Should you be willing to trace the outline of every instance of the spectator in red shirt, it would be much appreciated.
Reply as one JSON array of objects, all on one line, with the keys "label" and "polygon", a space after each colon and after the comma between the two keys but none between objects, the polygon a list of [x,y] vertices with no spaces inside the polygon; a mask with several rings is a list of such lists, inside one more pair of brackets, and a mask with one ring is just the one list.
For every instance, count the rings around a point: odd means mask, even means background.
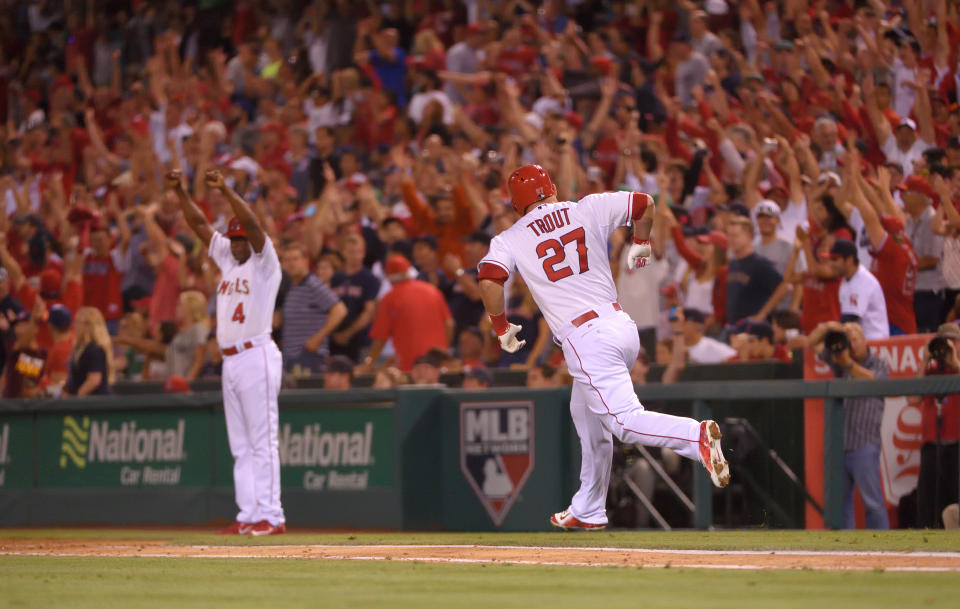
[{"label": "spectator in red shirt", "polygon": [[[884,295],[891,335],[916,333],[917,329],[913,303],[917,274],[917,258],[909,241],[903,233],[904,222],[892,200],[888,201],[882,216],[867,199],[863,188],[872,188],[865,181],[859,171],[848,171],[847,176],[852,192],[852,200],[862,217],[871,246],[872,263],[870,270],[880,283]],[[859,168],[859,156],[852,155]],[[885,193],[880,193],[882,202],[886,198]]]},{"label": "spectator in red shirt", "polygon": [[832,233],[828,233],[813,241],[810,235],[802,226],[797,226],[797,241],[794,252],[801,251],[806,261],[806,272],[797,272],[793,265],[788,265],[787,280],[793,283],[802,285],[801,316],[801,328],[804,334],[810,334],[819,324],[829,321],[837,321],[840,317],[839,293],[840,279],[829,259],[831,249],[836,238]]},{"label": "spectator in red shirt", "polygon": [[121,289],[122,276],[129,268],[128,250],[130,234],[124,215],[120,222],[120,241],[115,247],[111,247],[111,238],[106,224],[99,220],[91,226],[90,237],[90,246],[84,254],[83,269],[83,302],[85,306],[93,306],[101,311],[112,333],[116,334],[116,325],[123,313],[123,303]]},{"label": "spectator in red shirt", "polygon": [[369,372],[370,367],[379,357],[387,340],[392,339],[397,356],[397,365],[403,371],[411,371],[415,359],[434,348],[447,349],[451,341],[454,323],[445,299],[440,291],[428,283],[410,278],[411,263],[401,255],[394,255],[386,263],[386,274],[393,288],[382,298],[369,334],[373,340],[371,350],[362,368]]}]

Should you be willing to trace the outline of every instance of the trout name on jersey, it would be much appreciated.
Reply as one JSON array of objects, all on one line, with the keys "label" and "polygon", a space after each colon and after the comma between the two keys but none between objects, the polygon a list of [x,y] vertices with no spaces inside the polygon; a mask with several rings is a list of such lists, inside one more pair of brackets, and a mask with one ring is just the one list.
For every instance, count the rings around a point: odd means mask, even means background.
[{"label": "trout name on jersey", "polygon": [[538,218],[525,225],[532,230],[537,237],[542,234],[551,232],[557,229],[570,224],[569,209],[564,208],[551,212],[540,218]]},{"label": "trout name on jersey", "polygon": [[245,295],[249,295],[250,293],[249,283],[247,279],[243,279],[237,278],[235,281],[229,281],[225,280],[220,283],[217,292],[220,295],[225,295],[229,296],[235,293]]}]

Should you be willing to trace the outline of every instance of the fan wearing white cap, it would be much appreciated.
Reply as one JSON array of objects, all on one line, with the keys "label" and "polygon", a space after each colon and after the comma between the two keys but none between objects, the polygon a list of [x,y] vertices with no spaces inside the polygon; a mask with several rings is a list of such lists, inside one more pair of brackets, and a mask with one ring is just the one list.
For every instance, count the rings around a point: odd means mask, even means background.
[{"label": "fan wearing white cap", "polygon": [[875,94],[875,88],[872,76],[866,75],[862,83],[862,97],[882,151],[885,155],[887,161],[899,164],[907,176],[914,172],[914,162],[922,159],[923,151],[934,146],[935,136],[928,95],[917,95],[912,111],[917,121],[902,116],[898,126],[893,130],[890,122],[878,106]]},{"label": "fan wearing white cap", "polygon": [[754,222],[758,229],[755,241],[755,251],[761,256],[771,261],[780,274],[784,276],[792,250],[792,243],[780,237],[779,232],[781,211],[779,205],[770,200],[762,200],[754,209]]}]

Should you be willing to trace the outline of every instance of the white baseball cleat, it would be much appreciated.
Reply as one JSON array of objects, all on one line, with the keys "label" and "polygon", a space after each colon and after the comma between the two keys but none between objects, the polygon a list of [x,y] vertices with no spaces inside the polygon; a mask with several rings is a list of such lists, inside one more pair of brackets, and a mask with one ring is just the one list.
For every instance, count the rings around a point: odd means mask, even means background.
[{"label": "white baseball cleat", "polygon": [[564,530],[573,530],[600,531],[605,529],[606,524],[596,524],[583,522],[577,519],[568,509],[554,514],[550,518],[550,524],[555,527]]},{"label": "white baseball cleat", "polygon": [[709,474],[714,485],[720,488],[726,487],[730,479],[730,473],[728,464],[721,450],[721,434],[718,424],[712,420],[704,420],[700,425],[699,453],[701,462]]}]

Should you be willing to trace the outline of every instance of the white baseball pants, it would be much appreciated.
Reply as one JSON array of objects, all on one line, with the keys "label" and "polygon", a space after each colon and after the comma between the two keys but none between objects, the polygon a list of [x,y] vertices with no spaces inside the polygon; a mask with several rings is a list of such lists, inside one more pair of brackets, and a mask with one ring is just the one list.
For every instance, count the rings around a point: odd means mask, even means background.
[{"label": "white baseball pants", "polygon": [[605,505],[612,465],[613,435],[624,443],[671,448],[683,457],[699,462],[700,423],[694,419],[646,411],[637,398],[629,372],[639,353],[640,344],[636,325],[625,312],[611,310],[571,331],[563,340],[563,349],[569,372],[574,380],[571,397],[570,410],[581,443],[582,457],[579,489],[572,499],[569,509],[576,518],[586,523],[605,524],[607,520]]},{"label": "white baseball pants", "polygon": [[251,523],[267,520],[275,526],[285,522],[280,496],[280,467],[278,445],[278,396],[282,372],[282,356],[275,343],[270,341],[237,354],[223,357],[222,385],[227,432],[231,452],[234,459],[234,478],[236,502],[239,509],[236,521]]}]

